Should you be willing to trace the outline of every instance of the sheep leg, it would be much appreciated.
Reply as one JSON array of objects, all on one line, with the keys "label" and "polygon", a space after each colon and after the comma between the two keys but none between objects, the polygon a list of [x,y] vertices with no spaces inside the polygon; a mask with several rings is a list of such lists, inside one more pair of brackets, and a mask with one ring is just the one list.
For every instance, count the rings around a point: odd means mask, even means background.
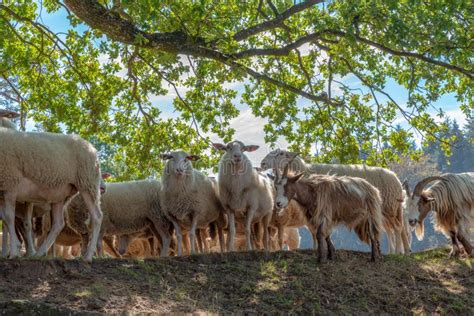
[{"label": "sheep leg", "polygon": [[456,232],[452,231],[450,231],[450,235],[452,240],[452,249],[449,255],[449,257],[459,257],[460,251]]},{"label": "sheep leg", "polygon": [[168,256],[171,242],[170,227],[167,227],[157,220],[152,220],[152,224],[150,227],[154,235],[158,238],[158,235],[160,238],[162,243],[160,257],[164,257]]},{"label": "sheep leg", "polygon": [[278,237],[278,242],[279,250],[283,250],[284,238],[284,227],[280,225],[277,227]]},{"label": "sheep leg", "polygon": [[104,256],[103,243],[103,235],[101,234],[99,234],[99,237],[97,243],[97,253],[98,257],[102,258]]},{"label": "sheep leg", "polygon": [[263,225],[264,233],[263,237],[264,243],[264,248],[266,252],[267,252],[271,251],[270,246],[269,225],[271,220],[271,216],[272,216],[271,214],[266,216],[263,219]]},{"label": "sheep leg", "polygon": [[235,216],[232,212],[228,212],[228,217],[229,221],[228,225],[229,229],[228,239],[228,243],[227,247],[228,251],[235,251],[235,236],[236,232],[235,227]]},{"label": "sheep leg", "polygon": [[192,219],[192,223],[190,232],[189,233],[190,240],[191,244],[191,254],[195,254],[196,252],[196,239],[197,221],[197,216],[194,216]]},{"label": "sheep leg", "polygon": [[3,219],[2,224],[2,257],[7,257],[8,255],[8,239],[9,241],[8,234],[8,229],[7,229],[5,221]]},{"label": "sheep leg", "polygon": [[155,238],[153,237],[151,237],[147,239],[151,250],[151,255],[152,257],[156,256],[156,247]]},{"label": "sheep leg", "polygon": [[317,235],[318,247],[318,261],[321,263],[326,263],[327,261],[327,249],[325,241],[325,237],[323,235],[323,224],[320,224],[316,235]]},{"label": "sheep leg", "polygon": [[51,247],[54,243],[57,237],[61,231],[64,227],[65,223],[64,218],[64,202],[57,203],[53,203],[51,212],[53,220],[51,229],[49,233],[46,238],[41,245],[36,254],[36,256],[45,256],[47,252]]},{"label": "sheep leg", "polygon": [[92,235],[88,243],[87,250],[85,255],[84,260],[88,262],[92,261],[92,258],[95,252],[99,236],[103,215],[99,205],[100,202],[98,198],[94,200],[90,194],[86,192],[81,192],[83,198],[89,212],[89,216],[91,221]]},{"label": "sheep leg", "polygon": [[247,246],[247,250],[250,251],[252,250],[252,243],[251,239],[252,227],[252,222],[254,217],[255,211],[254,209],[249,209],[247,212],[245,227],[245,231]]},{"label": "sheep leg", "polygon": [[176,221],[172,220],[172,223],[174,227],[176,234],[177,238],[178,250],[178,256],[182,256],[183,234],[182,236],[182,234],[181,229],[179,225]]},{"label": "sheep leg", "polygon": [[4,198],[3,208],[3,212],[4,224],[6,224],[10,239],[10,251],[9,258],[17,258],[20,254],[20,250],[21,244],[16,233],[15,228],[15,207],[16,197],[9,194],[5,193]]},{"label": "sheep leg", "polygon": [[34,242],[32,226],[32,219],[34,203],[28,203],[27,206],[26,217],[23,222],[24,227],[26,234],[27,252],[27,256],[34,256],[35,254]]},{"label": "sheep leg", "polygon": [[198,228],[196,236],[196,241],[197,249],[199,253],[203,253],[204,251],[203,239],[202,230]]},{"label": "sheep leg", "polygon": [[462,233],[458,233],[457,235],[457,239],[460,241],[464,248],[468,256],[473,256],[473,248],[469,241],[469,240],[466,239]]},{"label": "sheep leg", "polygon": [[225,244],[224,237],[223,226],[219,221],[217,224],[218,235],[220,248],[220,252],[223,253],[225,250]]},{"label": "sheep leg", "polygon": [[188,232],[184,232],[183,235],[183,253],[187,255],[190,255],[190,243],[189,234]]},{"label": "sheep leg", "polygon": [[81,233],[81,256],[85,256],[87,250],[87,246],[89,239],[89,234],[87,233]]},{"label": "sheep leg", "polygon": [[330,236],[328,236],[327,238],[326,236],[326,241],[328,249],[328,259],[330,260],[334,260],[335,258],[335,248],[331,240]]}]

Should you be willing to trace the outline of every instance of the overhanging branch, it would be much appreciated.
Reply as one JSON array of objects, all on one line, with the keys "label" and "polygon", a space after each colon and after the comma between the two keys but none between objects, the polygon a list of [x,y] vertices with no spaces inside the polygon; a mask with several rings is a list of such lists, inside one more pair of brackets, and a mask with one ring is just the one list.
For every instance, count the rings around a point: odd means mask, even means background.
[{"label": "overhanging branch", "polygon": [[307,0],[293,6],[283,12],[274,19],[272,20],[263,22],[246,29],[240,31],[233,35],[233,39],[237,41],[242,41],[250,37],[259,33],[273,29],[282,26],[282,22],[294,15],[310,7],[319,3],[323,2],[325,0]]}]

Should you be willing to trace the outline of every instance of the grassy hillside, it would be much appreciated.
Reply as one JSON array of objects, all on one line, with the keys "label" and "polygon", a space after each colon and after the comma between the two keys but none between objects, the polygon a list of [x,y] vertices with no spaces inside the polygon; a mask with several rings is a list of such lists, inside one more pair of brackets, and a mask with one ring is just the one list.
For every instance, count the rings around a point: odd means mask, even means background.
[{"label": "grassy hillside", "polygon": [[401,314],[426,312],[474,314],[474,259],[447,260],[447,250],[443,249],[415,254],[409,257],[395,256],[386,256],[383,261],[375,264],[368,262],[369,254],[346,251],[337,251],[337,261],[322,265],[317,263],[315,253],[311,251],[281,252],[266,254],[260,252],[202,255],[189,257],[146,260],[142,261],[105,259],[96,261],[91,265],[78,261],[50,260],[0,260],[0,308],[6,314],[26,310],[54,314],[67,311],[84,312],[196,312],[236,312],[285,313],[289,312],[342,313],[360,314],[369,312]]}]

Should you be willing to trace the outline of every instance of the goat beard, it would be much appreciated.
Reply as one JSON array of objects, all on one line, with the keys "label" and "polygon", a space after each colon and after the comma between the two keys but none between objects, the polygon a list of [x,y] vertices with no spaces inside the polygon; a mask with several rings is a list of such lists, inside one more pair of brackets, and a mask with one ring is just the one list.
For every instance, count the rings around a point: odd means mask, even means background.
[{"label": "goat beard", "polygon": [[418,221],[416,224],[415,231],[415,233],[417,237],[417,239],[421,241],[423,239],[424,235],[424,226],[423,222]]}]

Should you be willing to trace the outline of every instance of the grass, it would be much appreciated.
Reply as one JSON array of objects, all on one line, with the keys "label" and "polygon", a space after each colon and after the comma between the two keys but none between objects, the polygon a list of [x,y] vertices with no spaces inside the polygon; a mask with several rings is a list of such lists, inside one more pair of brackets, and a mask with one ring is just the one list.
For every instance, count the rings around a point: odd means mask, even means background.
[{"label": "grass", "polygon": [[[169,312],[252,313],[276,314],[287,313],[336,314],[401,314],[422,313],[473,314],[474,274],[472,269],[473,259],[448,259],[446,249],[438,249],[406,256],[391,255],[376,263],[369,262],[369,254],[338,250],[336,261],[325,264],[318,264],[313,251],[281,252],[267,254],[259,252],[203,255],[178,258],[139,260],[97,260],[91,265],[75,261],[17,260],[19,261],[0,261],[0,271],[12,269],[14,278],[26,280],[13,291],[0,291],[0,301],[10,301],[16,299],[31,300],[30,293],[41,284],[37,279],[44,275],[55,281],[47,294],[47,301],[75,311],[95,311],[111,313],[165,313]],[[7,288],[5,281],[0,278],[0,288]]]}]

